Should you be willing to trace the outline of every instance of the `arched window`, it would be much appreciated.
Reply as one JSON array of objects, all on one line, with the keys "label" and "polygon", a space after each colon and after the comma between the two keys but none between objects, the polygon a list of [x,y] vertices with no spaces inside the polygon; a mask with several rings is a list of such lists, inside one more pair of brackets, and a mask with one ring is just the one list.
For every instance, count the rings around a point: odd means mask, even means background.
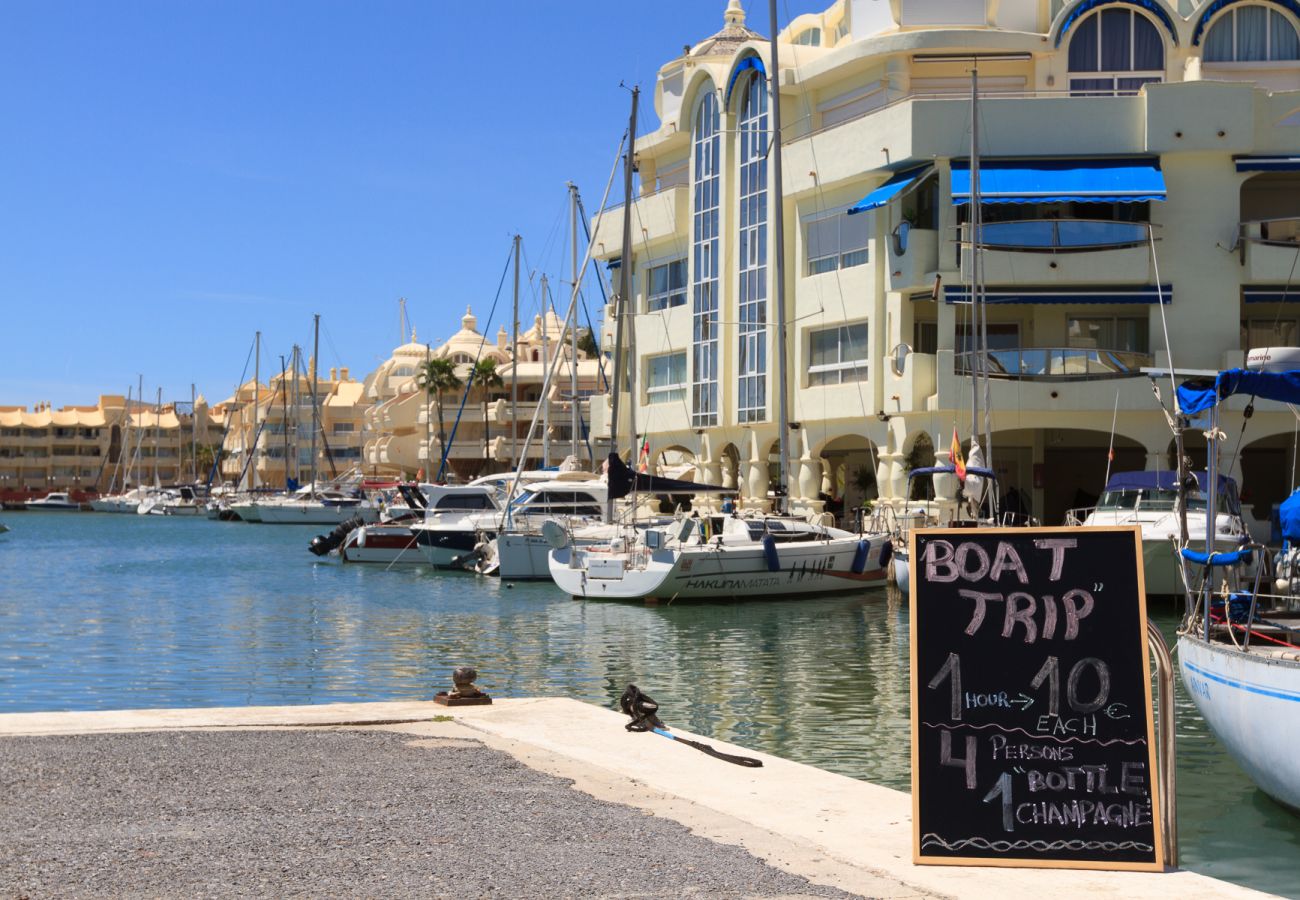
[{"label": "arched window", "polygon": [[739,216],[738,355],[739,377],[738,412],[740,422],[762,421],[766,416],[767,286],[767,252],[768,232],[767,205],[768,95],[766,78],[756,72],[749,77],[740,100],[739,124]]},{"label": "arched window", "polygon": [[1163,81],[1164,75],[1164,44],[1157,26],[1140,12],[1128,7],[1107,7],[1090,14],[1077,25],[1070,40],[1068,64],[1071,93],[1084,96],[1112,96],[1136,93],[1144,84]]},{"label": "arched window", "polygon": [[796,45],[815,46],[820,46],[822,34],[821,29],[817,27],[813,27],[803,31],[794,37],[792,43]]},{"label": "arched window", "polygon": [[710,85],[704,90],[696,108],[692,136],[693,161],[692,284],[693,327],[692,424],[696,427],[718,425],[718,269],[719,245],[719,176],[720,142],[718,102]]},{"label": "arched window", "polygon": [[403,364],[396,366],[390,370],[389,375],[391,377],[407,377],[415,374],[415,369],[412,365]]},{"label": "arched window", "polygon": [[1204,44],[1203,59],[1206,63],[1293,60],[1300,60],[1300,38],[1291,22],[1279,11],[1256,5],[1244,5],[1230,8],[1209,28]]}]

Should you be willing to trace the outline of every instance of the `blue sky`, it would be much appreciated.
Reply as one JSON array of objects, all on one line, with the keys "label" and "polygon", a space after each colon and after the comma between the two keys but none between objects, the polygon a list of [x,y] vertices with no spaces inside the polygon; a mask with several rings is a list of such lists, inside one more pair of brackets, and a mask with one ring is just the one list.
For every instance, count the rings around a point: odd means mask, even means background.
[{"label": "blue sky", "polygon": [[[652,103],[655,71],[683,47],[721,29],[725,0],[660,0],[651,6],[582,0],[481,3],[313,0],[133,0],[127,3],[8,0],[0,43],[0,199],[0,315],[4,324],[0,404],[93,403],[99,393],[121,393],[143,373],[148,397],[161,385],[166,399],[188,399],[191,381],[214,402],[228,396],[241,374],[256,329],[263,331],[263,374],[295,342],[310,348],[312,312],[322,314],[321,366],[348,366],[357,377],[374,368],[398,341],[398,297],[404,297],[421,341],[449,336],[468,302],[484,324],[515,232],[522,233],[528,267],[557,279],[567,267],[565,182],[573,179],[594,214],[626,123],[628,96],[620,81],[644,87],[641,129],[655,126]],[[767,3],[749,1],[749,26],[767,34]],[[781,21],[830,3],[783,0]],[[528,323],[538,304],[529,294],[520,317]],[[494,323],[509,321],[503,305]]]}]

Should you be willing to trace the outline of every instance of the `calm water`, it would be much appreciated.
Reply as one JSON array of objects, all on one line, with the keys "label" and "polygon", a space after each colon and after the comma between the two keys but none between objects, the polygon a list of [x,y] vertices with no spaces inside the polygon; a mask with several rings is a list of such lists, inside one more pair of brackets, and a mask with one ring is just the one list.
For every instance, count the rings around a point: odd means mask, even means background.
[{"label": "calm water", "polygon": [[[304,547],[319,528],[108,515],[20,512],[2,516],[13,532],[0,536],[0,712],[192,706],[269,705],[428,698],[449,686],[450,669],[465,662],[478,666],[481,686],[497,696],[562,695],[613,707],[627,682],[635,682],[658,700],[666,723],[903,790],[909,781],[907,604],[879,589],[860,596],[798,601],[656,607],[573,601],[547,585],[508,586],[489,578],[318,562]],[[1300,819],[1280,809],[1252,786],[1209,734],[1179,685],[1179,815],[1184,867],[1300,898]],[[1170,610],[1157,615],[1170,638],[1175,614]]]}]

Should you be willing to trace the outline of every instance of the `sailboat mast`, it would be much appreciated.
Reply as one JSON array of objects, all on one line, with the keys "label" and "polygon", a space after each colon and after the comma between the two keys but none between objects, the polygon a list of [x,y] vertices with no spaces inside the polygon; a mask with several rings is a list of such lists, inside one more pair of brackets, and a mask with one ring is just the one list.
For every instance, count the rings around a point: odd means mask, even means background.
[{"label": "sailboat mast", "polygon": [[979,190],[978,121],[978,77],[977,68],[972,58],[971,83],[971,143],[969,169],[970,183],[970,208],[968,228],[969,246],[970,309],[969,330],[967,341],[967,353],[971,363],[971,438],[974,439],[979,430],[980,373],[983,369],[983,343],[981,339],[978,268],[979,262],[980,221],[981,215]]},{"label": "sailboat mast", "polygon": [[[258,330],[255,334],[255,367],[253,413],[252,431],[254,438],[251,452],[255,454],[258,429],[260,394],[260,342],[261,334]],[[255,457],[251,464],[249,485],[251,490],[256,490],[257,484],[257,468]]]},{"label": "sailboat mast", "polygon": [[311,497],[315,498],[317,491],[316,483],[317,475],[317,433],[319,426],[319,412],[317,392],[319,348],[319,314],[314,314],[314,336],[313,353],[309,369],[309,386],[312,408],[311,455],[310,461]]},{"label": "sailboat mast", "polygon": [[511,452],[512,466],[517,468],[519,461],[518,457],[517,436],[518,408],[519,321],[520,258],[521,236],[517,234],[513,238],[514,252],[512,334],[511,412]]},{"label": "sailboat mast", "polygon": [[138,377],[137,395],[137,403],[141,408],[141,416],[135,426],[136,445],[131,460],[131,469],[136,478],[137,486],[140,480],[139,473],[139,458],[142,453],[142,448],[144,440],[143,415],[144,406],[143,395],[143,378],[141,373]]},{"label": "sailboat mast", "polygon": [[577,365],[578,361],[577,308],[576,300],[579,290],[577,219],[577,187],[571,181],[568,185],[570,196],[571,272],[573,287],[568,325],[570,340],[570,429],[571,433],[570,454],[576,462],[578,456],[578,418],[579,414]]},{"label": "sailboat mast", "polygon": [[790,465],[787,358],[788,354],[787,325],[785,310],[785,253],[784,244],[782,159],[781,144],[782,134],[779,87],[778,25],[776,0],[769,0],[771,73],[768,79],[772,128],[772,142],[770,155],[772,171],[772,201],[770,205],[774,236],[774,285],[775,315],[777,323],[778,411],[780,474],[775,499],[775,506],[778,513],[788,512],[788,502]]},{"label": "sailboat mast", "polygon": [[[284,441],[284,452],[283,457],[284,463],[285,485],[287,491],[289,484],[289,470],[290,450],[289,421],[288,417],[289,397],[287,379],[287,368],[284,356],[280,354],[281,368],[281,376],[280,389],[282,404],[282,422]],[[254,452],[256,451],[256,437],[255,439]],[[274,395],[270,402],[274,402]],[[293,352],[296,354],[296,347]]]},{"label": "sailboat mast", "polygon": [[[550,361],[548,327],[547,321],[550,311],[549,296],[548,292],[549,288],[547,276],[543,274],[540,281],[542,308],[542,358],[544,363],[548,368]],[[540,399],[542,411],[542,466],[547,467],[550,462],[550,446],[549,421],[550,399],[548,393],[544,392]]]},{"label": "sailboat mast", "polygon": [[196,402],[196,391],[195,384],[191,383],[191,465],[192,479],[197,485],[197,418],[195,406]]},{"label": "sailboat mast", "polygon": [[[612,413],[610,439],[610,456],[618,455],[618,439],[620,396],[625,384],[629,391],[630,430],[635,444],[636,433],[630,383],[625,370],[626,362],[624,350],[627,308],[631,286],[631,226],[632,178],[635,147],[637,109],[639,98],[639,88],[633,87],[632,92],[631,112],[629,119],[627,152],[624,158],[624,197],[620,270],[620,286],[615,302],[616,334],[615,339],[614,382],[612,386]],[[607,500],[606,521],[613,521],[614,499]],[[635,456],[632,461],[634,469],[636,462]]]},{"label": "sailboat mast", "polygon": [[160,421],[161,413],[161,402],[162,390],[160,386],[157,391],[157,399],[155,409],[155,425],[153,437],[154,459],[153,469],[154,483],[155,487],[159,486],[159,458],[161,425]]},{"label": "sailboat mast", "polygon": [[[978,86],[978,65],[973,59],[971,108],[972,124],[971,180],[972,214],[972,309],[978,311],[978,327],[971,327],[978,344],[978,367],[973,387],[982,392],[983,419],[982,440],[986,467],[992,466],[990,372],[987,311],[983,274],[982,237],[983,216],[980,183]],[[972,419],[972,438],[980,428],[979,423]]]}]

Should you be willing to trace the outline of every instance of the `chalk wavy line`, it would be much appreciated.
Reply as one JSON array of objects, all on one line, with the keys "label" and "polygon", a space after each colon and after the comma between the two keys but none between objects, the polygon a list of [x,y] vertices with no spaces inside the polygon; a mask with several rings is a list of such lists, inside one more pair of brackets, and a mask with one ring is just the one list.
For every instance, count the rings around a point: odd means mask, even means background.
[{"label": "chalk wavy line", "polygon": [[1014,850],[1032,850],[1043,852],[1066,850],[1070,851],[1101,850],[1110,852],[1132,850],[1147,852],[1153,851],[1152,845],[1134,841],[1117,842],[1105,841],[1090,841],[1078,839],[1060,840],[1048,842],[1043,840],[991,841],[981,837],[958,839],[950,842],[935,833],[927,833],[922,838],[921,847],[939,846],[951,851],[961,850],[967,847],[1004,853]]},{"label": "chalk wavy line", "polygon": [[962,723],[939,723],[921,722],[924,726],[932,728],[970,728],[976,730],[990,728],[994,728],[1008,733],[1019,732],[1030,738],[1060,742],[1066,742],[1073,741],[1081,743],[1091,743],[1103,746],[1108,746],[1115,744],[1146,745],[1146,738],[1130,739],[1116,739],[1106,740],[1072,737],[1059,737],[1050,735],[1032,734],[1021,728],[1008,728],[992,723],[981,725]]}]

